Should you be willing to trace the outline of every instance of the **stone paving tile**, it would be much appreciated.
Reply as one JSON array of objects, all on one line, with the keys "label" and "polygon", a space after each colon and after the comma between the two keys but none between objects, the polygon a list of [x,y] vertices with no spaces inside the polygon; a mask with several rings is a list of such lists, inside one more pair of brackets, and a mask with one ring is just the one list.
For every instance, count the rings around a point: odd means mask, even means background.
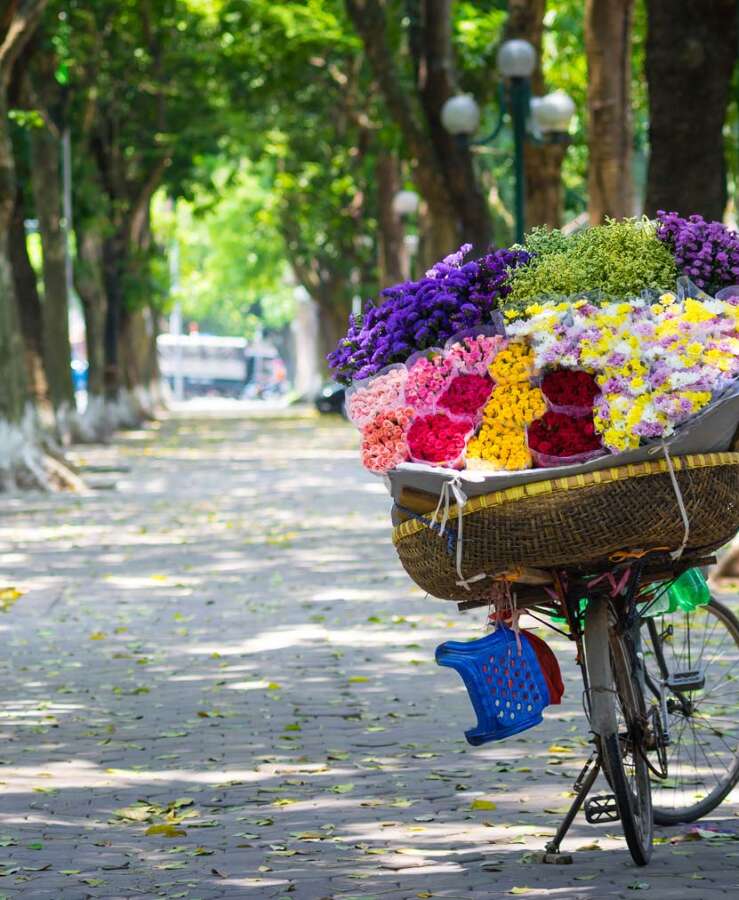
[{"label": "stone paving tile", "polygon": [[[38,496],[0,499],[0,585],[15,584],[25,595],[0,622],[5,650],[0,665],[0,898],[79,900],[86,898],[282,898],[340,900],[506,897],[517,887],[531,897],[578,898],[633,897],[636,883],[650,900],[737,896],[739,844],[662,843],[648,869],[634,868],[616,824],[595,828],[578,818],[565,849],[576,851],[572,866],[542,866],[521,861],[528,850],[541,849],[556,826],[573,780],[588,749],[580,687],[570,644],[558,636],[547,637],[563,664],[567,694],[563,706],[548,710],[541,727],[505,742],[472,750],[462,736],[474,717],[457,677],[433,665],[433,650],[442,640],[480,635],[483,617],[424,596],[408,582],[393,553],[384,487],[358,469],[355,435],[342,423],[303,420],[171,419],[154,430],[127,433],[113,446],[79,450],[83,462],[124,465],[115,488],[84,497]],[[723,829],[737,832],[737,803],[729,801],[710,818]],[[495,810],[474,810],[472,800],[493,799]],[[658,830],[659,837],[676,839],[687,829]],[[555,742],[571,752],[549,752]]]}]

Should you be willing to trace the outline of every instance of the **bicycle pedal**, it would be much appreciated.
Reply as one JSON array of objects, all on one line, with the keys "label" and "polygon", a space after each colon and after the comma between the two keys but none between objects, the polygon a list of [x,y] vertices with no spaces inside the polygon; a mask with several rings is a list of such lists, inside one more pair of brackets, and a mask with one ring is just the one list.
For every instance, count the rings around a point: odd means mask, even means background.
[{"label": "bicycle pedal", "polygon": [[595,824],[606,822],[618,821],[620,818],[616,804],[615,796],[610,794],[591,797],[585,803],[584,808],[586,821],[591,824]]},{"label": "bicycle pedal", "polygon": [[672,673],[667,679],[666,683],[668,688],[673,691],[679,693],[700,690],[705,686],[705,671],[701,669]]}]

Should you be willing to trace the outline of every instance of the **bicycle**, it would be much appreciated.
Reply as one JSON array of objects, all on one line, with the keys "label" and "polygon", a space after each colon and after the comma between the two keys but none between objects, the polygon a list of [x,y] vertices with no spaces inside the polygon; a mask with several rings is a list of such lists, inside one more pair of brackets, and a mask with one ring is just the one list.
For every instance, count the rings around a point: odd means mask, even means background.
[{"label": "bicycle", "polygon": [[[732,674],[739,662],[739,620],[713,597],[707,605],[687,614],[658,619],[647,614],[680,574],[690,568],[709,564],[714,558],[696,558],[674,561],[664,553],[654,552],[591,573],[551,572],[552,586],[545,596],[540,586],[515,585],[516,605],[538,619],[537,613],[563,616],[569,626],[568,637],[575,641],[584,684],[584,699],[594,747],[592,754],[575,781],[575,799],[546,850],[545,861],[555,861],[562,841],[584,802],[587,821],[595,823],[620,820],[629,851],[636,865],[645,866],[651,857],[654,824],[667,825],[696,821],[719,805],[739,780],[739,746],[719,691],[727,685],[739,694],[739,679]],[[613,793],[586,800],[601,770]],[[460,603],[460,608],[482,605],[478,602]]]},{"label": "bicycle", "polygon": [[[653,825],[691,822],[713,810],[728,794],[739,778],[738,742],[727,700],[733,700],[739,654],[739,624],[731,612],[714,600],[697,612],[650,621],[659,599],[686,570],[713,564],[712,552],[732,539],[739,529],[739,453],[696,454],[523,483],[466,497],[458,479],[445,480],[437,492],[407,483],[403,472],[393,484],[393,540],[401,563],[414,582],[434,596],[455,601],[460,610],[489,606],[495,596],[498,614],[511,605],[550,625],[549,617],[560,616],[570,628],[565,635],[576,643],[594,752],[575,782],[575,800],[546,849],[550,856],[556,853],[583,803],[588,822],[620,821],[631,855],[639,866],[647,863],[652,851]],[[601,769],[611,793],[587,799]]]}]

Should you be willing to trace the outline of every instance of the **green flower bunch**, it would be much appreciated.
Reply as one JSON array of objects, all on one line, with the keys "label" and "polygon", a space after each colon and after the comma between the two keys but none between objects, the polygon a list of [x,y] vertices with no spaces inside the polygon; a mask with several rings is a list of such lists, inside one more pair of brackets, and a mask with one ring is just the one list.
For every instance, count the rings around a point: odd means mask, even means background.
[{"label": "green flower bunch", "polygon": [[524,249],[534,255],[530,263],[512,272],[512,290],[501,304],[518,308],[532,300],[553,295],[568,296],[579,294],[602,295],[604,299],[620,299],[637,295],[649,288],[663,291],[673,288],[679,273],[670,250],[657,239],[655,226],[647,219],[609,220],[603,225],[590,228],[568,236],[557,230],[536,227],[525,239]]}]

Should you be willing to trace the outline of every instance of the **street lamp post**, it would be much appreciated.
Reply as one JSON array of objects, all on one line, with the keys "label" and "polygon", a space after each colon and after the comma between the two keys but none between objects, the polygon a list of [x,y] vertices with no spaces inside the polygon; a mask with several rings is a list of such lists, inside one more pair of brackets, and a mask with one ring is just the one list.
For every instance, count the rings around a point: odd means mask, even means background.
[{"label": "street lamp post", "polygon": [[413,190],[404,189],[398,191],[394,196],[392,202],[393,211],[401,222],[403,243],[402,248],[402,266],[403,278],[412,278],[414,274],[414,261],[418,248],[418,235],[406,233],[406,221],[417,213],[420,203],[420,196]]},{"label": "street lamp post", "polygon": [[523,154],[530,100],[530,79],[536,66],[536,50],[528,41],[515,39],[504,42],[499,49],[497,56],[497,65],[500,75],[510,83],[510,107],[513,124],[514,148],[515,196],[516,242],[523,241],[525,226],[525,190]]},{"label": "street lamp post", "polygon": [[531,76],[536,66],[536,50],[527,40],[513,39],[502,43],[497,55],[497,68],[507,90],[501,89],[500,118],[493,132],[485,138],[473,140],[472,136],[478,131],[480,120],[480,109],[474,98],[468,94],[455,95],[447,100],[441,110],[441,121],[446,130],[460,140],[478,145],[490,143],[496,139],[504,124],[506,112],[510,114],[514,141],[514,167],[515,185],[514,206],[517,243],[523,240],[525,229],[525,203],[524,146],[527,141],[534,143],[567,143],[569,125],[575,110],[574,103],[564,91],[556,91],[540,98],[531,97]]}]

